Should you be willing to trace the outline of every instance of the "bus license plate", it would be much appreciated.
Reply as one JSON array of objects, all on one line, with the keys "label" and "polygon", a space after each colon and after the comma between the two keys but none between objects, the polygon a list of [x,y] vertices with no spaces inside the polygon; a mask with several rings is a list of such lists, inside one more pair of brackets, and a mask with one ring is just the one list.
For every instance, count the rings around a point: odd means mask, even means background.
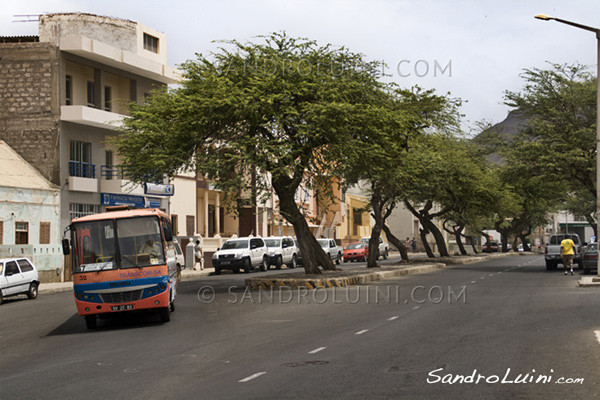
[{"label": "bus license plate", "polygon": [[134,309],[134,305],[130,304],[131,305],[125,305],[113,306],[111,307],[111,311],[119,311],[132,310]]}]

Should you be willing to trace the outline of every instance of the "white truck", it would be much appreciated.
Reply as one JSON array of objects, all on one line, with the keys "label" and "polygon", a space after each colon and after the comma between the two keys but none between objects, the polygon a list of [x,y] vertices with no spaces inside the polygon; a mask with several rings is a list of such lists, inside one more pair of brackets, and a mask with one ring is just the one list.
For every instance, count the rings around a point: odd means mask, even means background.
[{"label": "white truck", "polygon": [[317,239],[318,242],[326,253],[327,253],[332,261],[335,261],[336,264],[340,264],[343,257],[343,248],[340,246],[338,246],[334,239],[327,239],[323,238],[321,239]]},{"label": "white truck", "polygon": [[577,234],[573,233],[569,233],[567,234],[556,234],[551,236],[550,240],[547,244],[545,250],[545,261],[547,270],[553,270],[557,268],[558,264],[562,264],[561,251],[561,241],[567,238],[572,239],[575,244],[575,255],[573,263],[579,265],[579,268],[582,268],[582,264],[581,253],[583,244]]},{"label": "white truck", "polygon": [[[382,237],[380,235],[379,240],[377,259],[378,259],[382,256],[384,260],[388,258],[389,254],[389,247],[388,243],[384,241]],[[365,243],[369,246],[370,237],[362,237],[360,241]]]}]

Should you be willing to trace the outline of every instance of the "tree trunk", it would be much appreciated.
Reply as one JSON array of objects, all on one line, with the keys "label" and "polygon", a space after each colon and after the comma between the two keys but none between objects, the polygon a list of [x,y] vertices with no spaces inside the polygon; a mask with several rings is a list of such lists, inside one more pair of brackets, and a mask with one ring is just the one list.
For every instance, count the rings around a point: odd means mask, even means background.
[{"label": "tree trunk", "polygon": [[429,258],[435,258],[435,256],[432,250],[427,241],[427,237],[428,231],[424,228],[420,228],[419,233],[426,253]]},{"label": "tree trunk", "polygon": [[375,221],[375,223],[372,229],[369,245],[367,268],[375,268],[380,266],[377,263],[379,248],[379,239],[381,235],[381,231],[383,226],[383,201],[379,192],[375,190],[372,195],[371,199],[372,215]]},{"label": "tree trunk", "polygon": [[469,236],[465,236],[466,239],[471,242],[471,244],[474,254],[478,254],[478,252],[475,243],[474,239],[470,234]]},{"label": "tree trunk", "polygon": [[445,257],[449,256],[448,250],[442,234],[438,227],[432,221],[433,217],[429,214],[429,210],[431,209],[433,205],[431,201],[428,201],[422,209],[418,211],[410,204],[408,200],[405,200],[404,202],[407,208],[418,218],[420,222],[422,227],[429,233],[433,234],[435,240],[439,250],[440,256]]},{"label": "tree trunk", "polygon": [[337,270],[332,261],[319,244],[312,233],[304,216],[300,211],[294,199],[295,190],[289,190],[289,187],[273,179],[273,188],[278,196],[280,210],[283,216],[293,225],[295,233],[297,237],[302,257],[302,263],[307,274],[321,274],[319,266],[326,270]]},{"label": "tree trunk", "polygon": [[408,253],[407,249],[402,242],[402,241],[392,234],[389,228],[384,224],[382,228],[386,235],[389,243],[390,243],[396,247],[399,251],[401,255],[402,260],[405,261],[409,261]]}]

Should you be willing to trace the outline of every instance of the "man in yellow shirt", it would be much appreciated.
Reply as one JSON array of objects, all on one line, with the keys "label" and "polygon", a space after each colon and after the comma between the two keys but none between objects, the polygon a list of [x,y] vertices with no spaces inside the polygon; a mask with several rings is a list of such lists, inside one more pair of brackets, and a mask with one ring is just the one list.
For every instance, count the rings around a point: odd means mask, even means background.
[{"label": "man in yellow shirt", "polygon": [[573,261],[576,249],[575,250],[575,245],[572,239],[567,236],[564,240],[561,241],[561,254],[564,270],[565,275],[569,274],[568,273],[568,268],[570,267],[571,276],[573,274]]}]

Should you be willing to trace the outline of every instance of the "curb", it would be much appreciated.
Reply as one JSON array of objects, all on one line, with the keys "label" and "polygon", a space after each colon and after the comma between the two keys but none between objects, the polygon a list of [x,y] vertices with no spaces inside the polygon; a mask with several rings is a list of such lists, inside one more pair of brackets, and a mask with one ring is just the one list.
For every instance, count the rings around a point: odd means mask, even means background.
[{"label": "curb", "polygon": [[[320,275],[312,277],[290,278],[289,275],[271,276],[267,278],[249,278],[245,279],[245,284],[248,289],[253,290],[269,290],[272,288],[287,287],[292,289],[303,288],[311,289],[322,288],[345,287],[350,285],[365,284],[369,282],[381,280],[397,276],[427,272],[437,269],[445,268],[447,266],[442,263],[433,263],[410,267],[404,267],[400,269],[392,269],[382,270],[375,272],[361,272],[359,273],[345,272],[337,273],[342,276],[329,277]],[[329,274],[324,271],[323,275]],[[335,271],[330,274],[335,274]]]},{"label": "curb", "polygon": [[583,277],[578,281],[579,283],[579,287],[600,287],[600,277],[596,276],[592,276],[588,277]]}]

